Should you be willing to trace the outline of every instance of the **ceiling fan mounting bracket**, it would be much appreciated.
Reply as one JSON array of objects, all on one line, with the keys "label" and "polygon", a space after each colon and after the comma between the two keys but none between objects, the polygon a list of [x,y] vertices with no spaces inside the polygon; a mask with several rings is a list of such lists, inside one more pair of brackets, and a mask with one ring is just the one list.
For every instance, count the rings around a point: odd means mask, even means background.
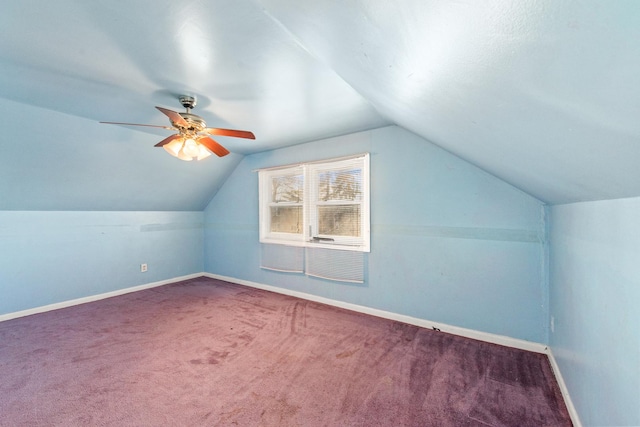
[{"label": "ceiling fan mounting bracket", "polygon": [[182,106],[188,110],[193,109],[196,105],[197,101],[196,97],[192,96],[185,95],[181,95],[179,98],[179,102],[180,102]]}]

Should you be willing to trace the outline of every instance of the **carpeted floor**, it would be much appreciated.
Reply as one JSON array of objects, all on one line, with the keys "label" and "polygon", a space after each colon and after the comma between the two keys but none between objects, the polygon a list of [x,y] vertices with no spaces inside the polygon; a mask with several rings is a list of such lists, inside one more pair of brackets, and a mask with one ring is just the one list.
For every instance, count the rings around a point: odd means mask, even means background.
[{"label": "carpeted floor", "polygon": [[546,356],[472,340],[277,294],[206,278],[199,278],[82,305],[0,323],[0,426],[459,426],[568,426],[572,425]]}]

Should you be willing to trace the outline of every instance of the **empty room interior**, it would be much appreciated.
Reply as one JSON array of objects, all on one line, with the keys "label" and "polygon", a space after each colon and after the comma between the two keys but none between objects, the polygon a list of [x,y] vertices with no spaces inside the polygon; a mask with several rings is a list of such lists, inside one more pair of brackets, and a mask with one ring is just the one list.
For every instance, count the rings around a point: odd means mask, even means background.
[{"label": "empty room interior", "polygon": [[640,420],[640,2],[634,0],[338,1],[242,0],[126,1],[27,0],[0,4],[0,325],[0,425],[230,425],[639,426]]}]

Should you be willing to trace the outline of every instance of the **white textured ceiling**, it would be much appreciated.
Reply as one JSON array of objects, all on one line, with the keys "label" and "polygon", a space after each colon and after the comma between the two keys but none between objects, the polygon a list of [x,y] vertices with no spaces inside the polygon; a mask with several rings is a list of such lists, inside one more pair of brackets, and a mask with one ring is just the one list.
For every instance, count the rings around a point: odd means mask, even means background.
[{"label": "white textured ceiling", "polygon": [[[339,1],[247,0],[119,1],[24,0],[0,3],[0,112],[4,129],[0,141],[0,209],[161,210],[202,209],[243,155],[395,123],[435,143],[548,203],[640,196],[640,68],[640,1],[452,1],[404,0],[400,2],[343,0]],[[98,120],[166,124],[166,117],[153,108],[156,104],[182,112],[176,96],[190,93],[200,100],[195,110],[210,126],[246,129],[256,133],[256,141],[220,137],[218,141],[235,153],[224,158],[213,157],[200,162],[182,162],[152,146],[168,133],[162,129],[129,128],[99,124]]]}]

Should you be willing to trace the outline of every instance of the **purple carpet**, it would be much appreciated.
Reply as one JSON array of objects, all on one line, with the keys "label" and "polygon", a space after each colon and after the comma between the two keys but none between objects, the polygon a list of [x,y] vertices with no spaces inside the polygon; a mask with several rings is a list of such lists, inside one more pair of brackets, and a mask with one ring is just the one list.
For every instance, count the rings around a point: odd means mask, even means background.
[{"label": "purple carpet", "polygon": [[77,306],[0,323],[0,426],[465,426],[571,426],[570,419],[548,361],[544,355],[499,346],[212,279],[199,278]]}]

